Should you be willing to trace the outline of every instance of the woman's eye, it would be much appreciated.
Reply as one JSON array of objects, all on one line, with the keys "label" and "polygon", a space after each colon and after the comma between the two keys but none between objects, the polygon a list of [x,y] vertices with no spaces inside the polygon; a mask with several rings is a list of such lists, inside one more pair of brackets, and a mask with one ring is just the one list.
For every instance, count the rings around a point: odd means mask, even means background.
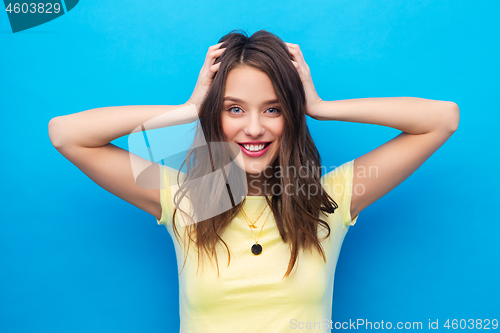
[{"label": "woman's eye", "polygon": [[238,114],[242,113],[242,110],[238,107],[230,107],[228,111],[234,114]]},{"label": "woman's eye", "polygon": [[[279,114],[280,112],[280,110],[276,108],[271,108],[266,111],[267,112],[271,114]],[[270,112],[271,111],[273,112]]]}]

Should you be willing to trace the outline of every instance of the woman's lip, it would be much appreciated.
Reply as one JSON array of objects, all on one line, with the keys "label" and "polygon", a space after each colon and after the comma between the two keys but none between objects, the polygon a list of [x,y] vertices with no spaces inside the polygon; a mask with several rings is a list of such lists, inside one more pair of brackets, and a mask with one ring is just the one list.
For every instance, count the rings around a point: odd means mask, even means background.
[{"label": "woman's lip", "polygon": [[[243,147],[243,143],[239,143],[240,148],[244,154],[245,153],[247,156],[252,157],[259,157],[263,155],[268,151],[270,146],[271,146],[272,142],[271,142],[263,149],[259,151],[250,151]],[[265,143],[264,141],[263,143]],[[245,144],[247,144],[246,142]]]},{"label": "woman's lip", "polygon": [[246,142],[236,142],[241,145],[242,144],[263,144],[272,143],[269,141],[250,141]]}]

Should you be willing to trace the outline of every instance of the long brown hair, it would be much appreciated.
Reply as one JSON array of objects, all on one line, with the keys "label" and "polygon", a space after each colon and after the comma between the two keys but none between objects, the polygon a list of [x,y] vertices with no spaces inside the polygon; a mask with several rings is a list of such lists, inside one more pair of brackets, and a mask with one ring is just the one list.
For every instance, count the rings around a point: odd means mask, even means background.
[{"label": "long brown hair", "polygon": [[[314,245],[326,262],[325,255],[318,238],[318,226],[321,225],[329,231],[325,238],[330,237],[330,229],[327,223],[319,218],[320,214],[333,213],[338,206],[335,202],[323,189],[320,182],[321,175],[320,156],[306,124],[305,91],[299,75],[291,62],[292,58],[285,43],[274,34],[264,30],[257,31],[250,37],[243,31],[236,29],[219,39],[223,44],[219,47],[227,49],[214,63],[221,63],[208,92],[200,108],[200,120],[196,130],[194,142],[184,162],[186,166],[186,177],[173,197],[176,205],[173,215],[173,227],[177,237],[179,233],[175,225],[175,217],[181,201],[187,197],[192,204],[194,217],[198,214],[198,222],[186,225],[185,232],[188,237],[187,252],[192,241],[195,245],[198,252],[198,267],[203,251],[210,259],[214,258],[219,272],[216,250],[217,242],[221,241],[227,249],[230,263],[230,250],[220,235],[243,207],[246,184],[236,188],[229,186],[229,179],[233,182],[247,182],[243,171],[232,163],[231,150],[224,146],[225,138],[222,127],[221,118],[227,75],[232,69],[242,66],[250,66],[266,73],[272,82],[284,119],[284,129],[280,143],[278,156],[270,168],[285,170],[294,170],[295,174],[281,173],[280,177],[271,177],[270,182],[279,185],[281,189],[293,189],[294,195],[280,194],[265,198],[270,207],[283,242],[291,242],[291,257],[287,271],[283,278],[290,274],[296,262],[300,248],[309,249]],[[214,216],[209,215],[201,219],[200,214],[208,211],[217,212]],[[316,193],[304,192],[301,188],[309,189],[312,187],[319,189]]]}]

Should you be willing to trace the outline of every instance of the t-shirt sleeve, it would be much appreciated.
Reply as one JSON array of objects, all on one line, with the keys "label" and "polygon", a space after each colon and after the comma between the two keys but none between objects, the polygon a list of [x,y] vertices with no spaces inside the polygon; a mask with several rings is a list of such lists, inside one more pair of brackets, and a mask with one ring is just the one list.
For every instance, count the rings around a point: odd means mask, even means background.
[{"label": "t-shirt sleeve", "polygon": [[355,224],[359,215],[359,214],[352,218],[350,212],[351,201],[353,190],[354,160],[352,160],[345,163],[323,176],[323,185],[324,189],[334,200],[338,206],[334,214],[339,213],[342,222],[344,226],[351,226]]},{"label": "t-shirt sleeve", "polygon": [[170,183],[174,178],[177,170],[171,168],[160,164],[160,199],[162,210],[160,220],[156,219],[159,225],[168,225],[172,224],[172,217],[173,211],[175,206],[173,201],[170,187]]}]

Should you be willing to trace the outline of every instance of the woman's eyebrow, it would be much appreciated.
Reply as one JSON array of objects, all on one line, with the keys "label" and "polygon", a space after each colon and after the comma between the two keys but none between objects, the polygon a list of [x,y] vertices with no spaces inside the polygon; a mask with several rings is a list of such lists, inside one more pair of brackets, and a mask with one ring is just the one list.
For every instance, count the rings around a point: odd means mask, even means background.
[{"label": "woman's eyebrow", "polygon": [[[228,100],[241,103],[243,104],[246,102],[242,100],[235,97],[227,96],[222,100],[224,101]],[[270,100],[263,102],[263,105],[267,105],[270,104],[278,103],[280,102],[276,99],[272,99],[274,100]]]}]

